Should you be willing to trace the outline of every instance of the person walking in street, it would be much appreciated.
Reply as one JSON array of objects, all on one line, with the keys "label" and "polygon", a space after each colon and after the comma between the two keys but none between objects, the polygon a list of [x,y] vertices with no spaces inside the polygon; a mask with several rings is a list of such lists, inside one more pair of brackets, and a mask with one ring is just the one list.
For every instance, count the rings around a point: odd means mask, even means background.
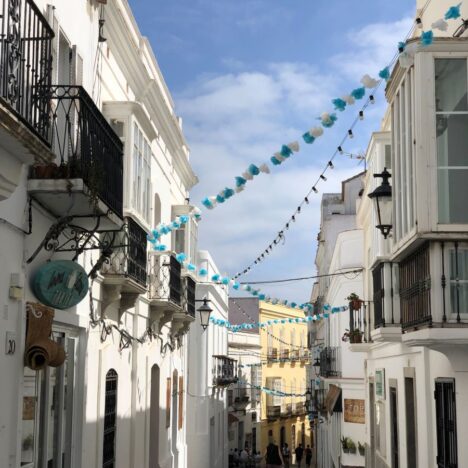
[{"label": "person walking in street", "polygon": [[311,467],[312,457],[312,451],[309,445],[308,444],[305,450],[305,458],[306,468],[310,468]]},{"label": "person walking in street", "polygon": [[243,468],[247,468],[249,463],[249,454],[246,448],[242,449],[239,456],[239,467]]},{"label": "person walking in street", "polygon": [[290,459],[291,453],[287,443],[284,443],[283,447],[282,448],[282,454],[284,462],[285,468],[289,468],[290,466]]},{"label": "person walking in street", "polygon": [[275,468],[284,466],[284,462],[278,445],[275,444],[273,439],[271,437],[265,453],[266,464],[266,468]]},{"label": "person walking in street", "polygon": [[295,450],[296,460],[296,464],[298,468],[302,467],[301,466],[304,450],[301,443]]}]

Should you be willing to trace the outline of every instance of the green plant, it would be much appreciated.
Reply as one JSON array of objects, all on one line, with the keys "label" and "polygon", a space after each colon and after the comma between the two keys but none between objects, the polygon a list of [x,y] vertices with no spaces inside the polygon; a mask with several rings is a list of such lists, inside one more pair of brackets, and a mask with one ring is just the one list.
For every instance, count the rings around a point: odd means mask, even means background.
[{"label": "green plant", "polygon": [[347,298],[346,296],[346,300],[350,301],[359,300],[360,300],[359,296],[355,293],[351,293]]},{"label": "green plant", "polygon": [[341,441],[342,447],[343,449],[347,449],[347,438],[343,437],[341,437]]},{"label": "green plant", "polygon": [[364,455],[365,453],[365,445],[364,445],[359,442],[358,443],[358,447],[359,453],[360,455]]},{"label": "green plant", "polygon": [[350,438],[348,438],[346,439],[347,443],[347,448],[351,450],[356,449],[356,445],[354,441]]},{"label": "green plant", "polygon": [[26,451],[32,448],[33,446],[34,439],[32,434],[30,434],[22,440],[22,448],[25,452]]}]

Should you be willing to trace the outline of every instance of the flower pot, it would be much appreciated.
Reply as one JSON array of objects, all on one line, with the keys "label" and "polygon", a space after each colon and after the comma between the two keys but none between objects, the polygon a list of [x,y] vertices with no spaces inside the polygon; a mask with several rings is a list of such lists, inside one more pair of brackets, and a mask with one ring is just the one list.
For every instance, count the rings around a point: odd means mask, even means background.
[{"label": "flower pot", "polygon": [[365,456],[365,448],[363,447],[358,449],[359,451],[359,455],[364,456]]},{"label": "flower pot", "polygon": [[49,179],[54,178],[55,174],[57,170],[57,166],[54,162],[46,165],[40,165],[34,166],[34,174],[35,178],[42,179]]},{"label": "flower pot", "polygon": [[352,447],[354,448],[348,448],[349,453],[351,454],[355,454],[356,452],[356,447]]},{"label": "flower pot", "polygon": [[362,343],[362,334],[358,333],[360,334],[355,334],[350,336],[350,342],[354,344]]},{"label": "flower pot", "polygon": [[359,299],[355,299],[351,301],[351,308],[355,311],[360,310],[362,303],[363,302]]},{"label": "flower pot", "polygon": [[347,448],[343,448],[343,452],[345,453],[349,453],[349,449],[346,447]]}]

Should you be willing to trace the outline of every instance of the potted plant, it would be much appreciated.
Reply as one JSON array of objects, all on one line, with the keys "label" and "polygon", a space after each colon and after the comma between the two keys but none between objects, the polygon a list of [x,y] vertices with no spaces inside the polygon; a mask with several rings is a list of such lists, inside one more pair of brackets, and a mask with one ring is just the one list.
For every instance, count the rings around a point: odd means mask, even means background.
[{"label": "potted plant", "polygon": [[352,439],[348,438],[347,439],[347,446],[349,453],[354,454],[356,453],[356,445]]},{"label": "potted plant", "polygon": [[344,334],[343,334],[342,338],[341,338],[343,342],[347,342],[350,341],[351,334],[349,330],[350,329],[346,329]]},{"label": "potted plant", "polygon": [[349,453],[349,451],[347,443],[347,438],[343,437],[341,437],[341,441],[342,447],[344,453]]},{"label": "potted plant", "polygon": [[51,179],[55,177],[57,169],[57,164],[56,164],[52,162],[51,163],[45,164],[37,164],[33,166],[33,177],[39,179]]},{"label": "potted plant", "polygon": [[363,456],[365,455],[365,446],[359,442],[358,443],[358,450],[360,455]]},{"label": "potted plant", "polygon": [[363,301],[362,301],[356,293],[351,293],[346,299],[350,302],[350,306],[352,310],[356,311],[360,309]]},{"label": "potted plant", "polygon": [[352,330],[349,334],[350,343],[354,343],[354,344],[358,343],[362,343],[362,338],[363,334],[360,330],[356,329],[354,330]]}]

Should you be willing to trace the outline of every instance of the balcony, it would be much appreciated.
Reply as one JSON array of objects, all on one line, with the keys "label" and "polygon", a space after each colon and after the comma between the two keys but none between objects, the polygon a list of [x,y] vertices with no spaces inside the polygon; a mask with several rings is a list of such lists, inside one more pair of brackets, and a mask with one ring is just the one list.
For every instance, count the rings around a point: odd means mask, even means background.
[{"label": "balcony", "polygon": [[281,415],[281,405],[267,405],[266,410],[266,414],[267,418],[269,421],[273,421],[279,419]]},{"label": "balcony", "polygon": [[183,314],[182,303],[182,296],[183,292],[182,287],[181,266],[173,254],[155,252],[153,251],[149,253],[149,279],[148,277],[149,287],[148,295],[150,302],[152,320],[160,331],[163,325],[171,320],[175,314]]},{"label": "balcony", "polygon": [[336,347],[324,347],[320,353],[320,376],[324,378],[337,377],[341,377],[341,368],[339,356],[340,348]]},{"label": "balcony", "polygon": [[285,404],[281,406],[281,410],[280,415],[281,418],[287,418],[291,417],[292,413],[292,404],[288,403],[290,404]]},{"label": "balcony", "polygon": [[108,261],[104,263],[101,269],[101,273],[104,277],[103,281],[105,294],[103,300],[103,308],[105,309],[110,303],[111,298],[117,299],[120,294],[120,303],[119,307],[120,313],[133,306],[138,296],[146,291],[147,281],[147,242],[146,233],[132,218],[126,218],[125,223],[122,230],[117,234],[118,238],[113,243],[110,236],[114,236],[114,233],[110,234],[106,233],[101,234],[103,243],[112,245],[112,243],[116,244],[120,246],[113,251]]},{"label": "balcony", "polygon": [[289,360],[289,349],[280,349],[280,361],[285,361]]},{"label": "balcony", "polygon": [[352,301],[349,305],[349,318],[350,322],[349,329],[349,333],[350,351],[355,352],[366,352],[370,347],[370,329],[367,314],[367,305],[362,301]]},{"label": "balcony", "polygon": [[290,360],[294,362],[299,360],[300,358],[300,354],[298,349],[292,349],[290,352]]},{"label": "balcony", "polygon": [[244,410],[247,406],[250,401],[250,399],[247,393],[247,389],[244,387],[239,387],[236,392],[236,396],[234,398],[233,406],[236,411]]},{"label": "balcony", "polygon": [[309,360],[309,350],[307,349],[301,348],[299,351],[299,358],[301,362],[305,362]]},{"label": "balcony", "polygon": [[48,101],[38,99],[38,87],[49,87],[51,83],[52,51],[51,47],[54,34],[43,15],[32,0],[0,2],[0,147],[2,151],[2,162],[0,182],[0,201],[9,198],[20,183],[22,164],[45,163],[53,160],[54,156],[50,149],[49,132],[50,121],[49,117],[50,105]]},{"label": "balcony", "polygon": [[276,361],[278,358],[278,350],[277,348],[269,347],[267,350],[267,361]]},{"label": "balcony", "polygon": [[49,103],[51,107],[51,119],[50,138],[59,164],[35,165],[30,175],[28,186],[29,193],[56,216],[90,216],[101,215],[122,218],[123,196],[123,145],[91,98],[81,86],[56,85],[49,88],[42,88],[40,99]]},{"label": "balcony", "polygon": [[213,355],[213,385],[219,387],[227,386],[238,381],[237,372],[237,361],[226,356]]},{"label": "balcony", "polygon": [[301,416],[306,414],[307,413],[306,406],[304,402],[296,402],[295,407],[293,413],[296,416]]},{"label": "balcony", "polygon": [[172,334],[176,334],[178,337],[188,332],[190,326],[195,320],[195,297],[196,283],[194,279],[188,275],[182,277],[182,292],[181,299],[182,311],[176,311],[172,317]]}]

